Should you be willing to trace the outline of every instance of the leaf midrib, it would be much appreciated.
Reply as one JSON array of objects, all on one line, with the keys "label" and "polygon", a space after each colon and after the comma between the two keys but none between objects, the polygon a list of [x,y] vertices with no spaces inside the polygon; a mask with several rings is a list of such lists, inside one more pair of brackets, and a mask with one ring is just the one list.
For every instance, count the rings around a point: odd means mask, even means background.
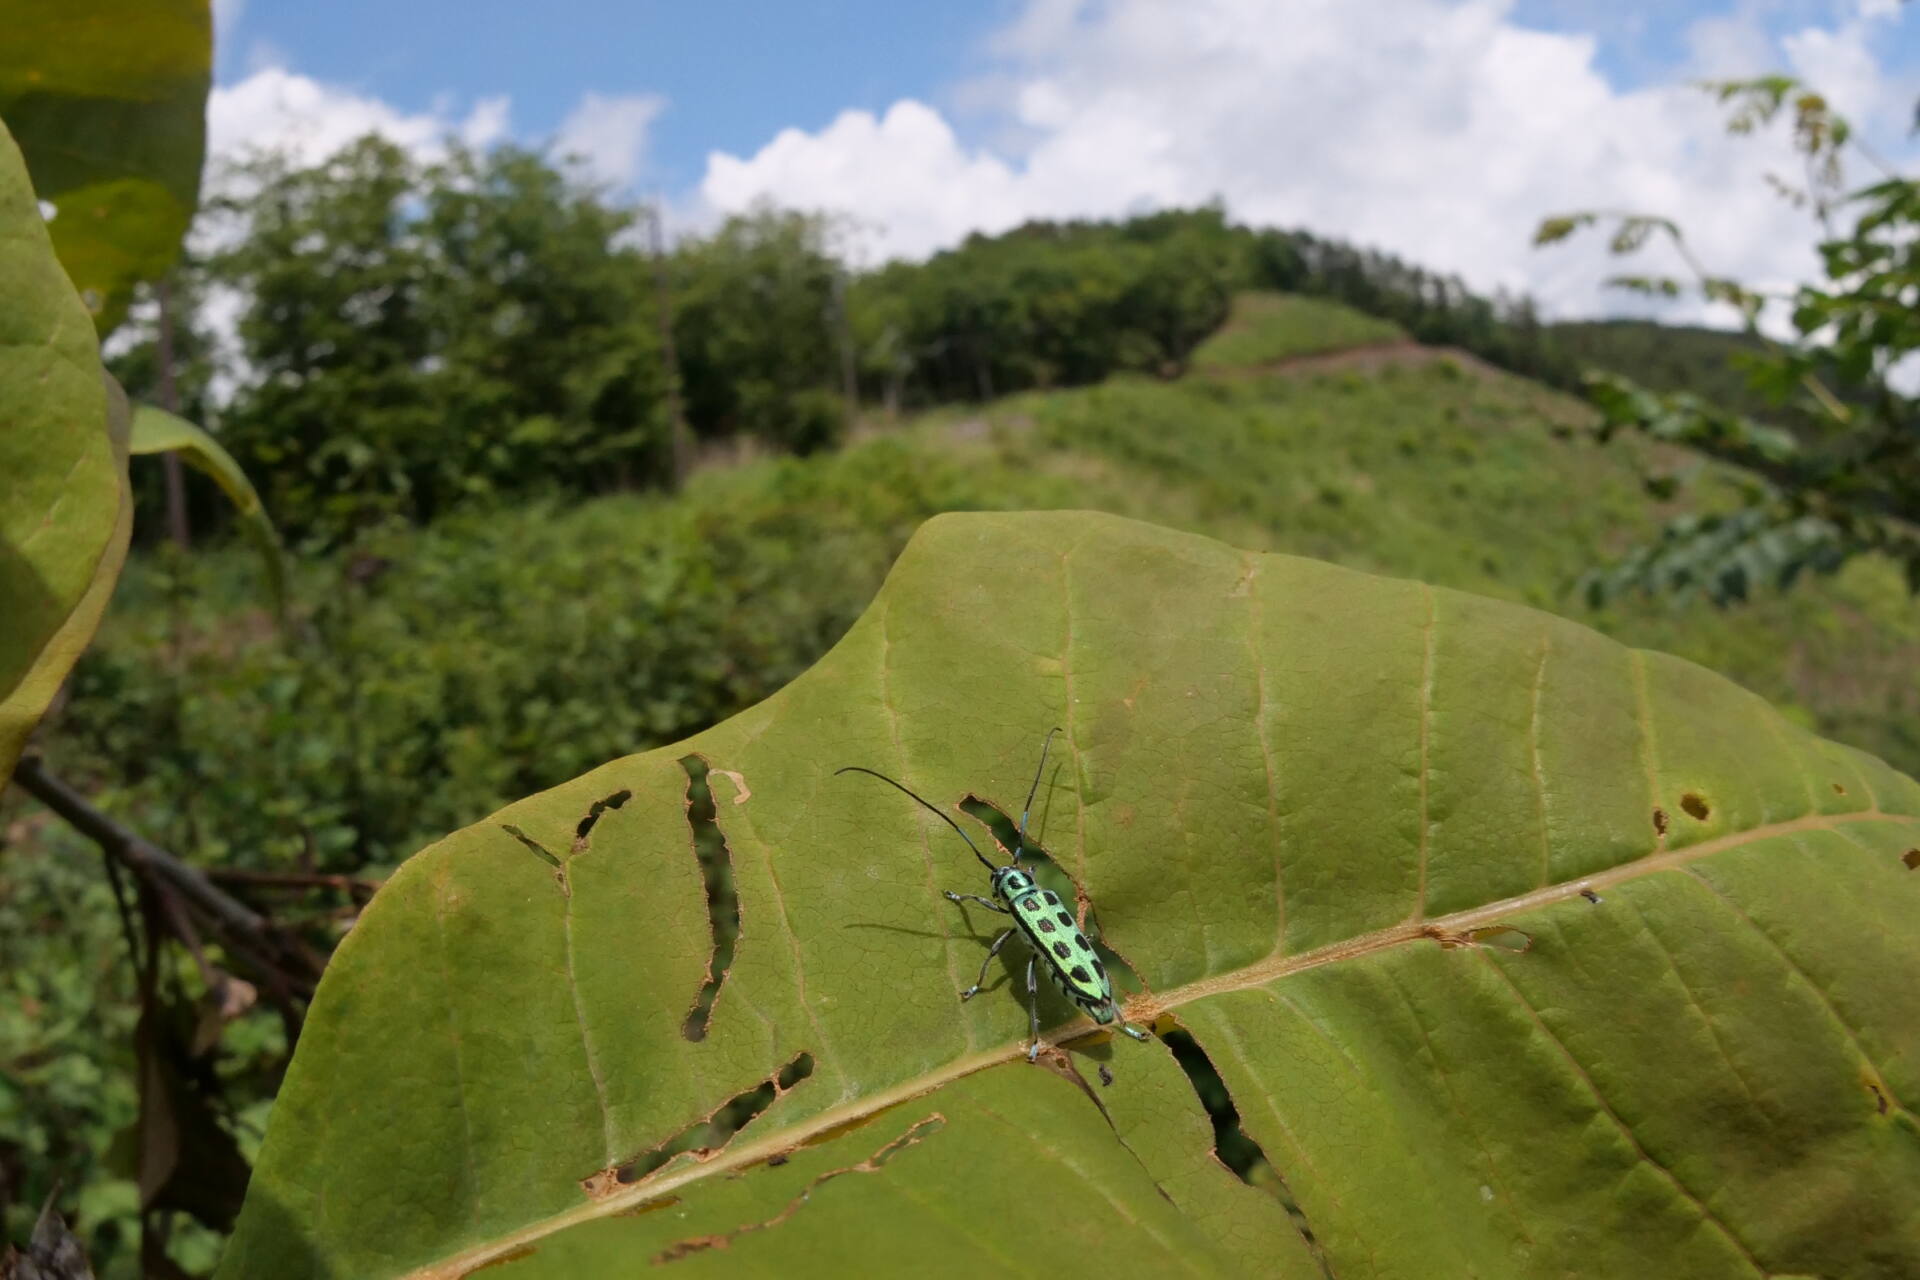
[{"label": "leaf midrib", "polygon": [[[1161,1014],[1208,997],[1256,987],[1299,972],[1444,934],[1457,935],[1536,908],[1571,899],[1585,890],[1596,890],[1684,866],[1714,854],[1772,838],[1866,822],[1912,822],[1920,815],[1889,813],[1875,808],[1847,814],[1815,814],[1749,829],[1674,849],[1661,849],[1634,861],[1443,917],[1416,918],[1305,952],[1271,955],[1257,962],[1153,995],[1138,995],[1123,1003],[1128,1021],[1149,1023]],[[668,1170],[603,1198],[536,1222],[493,1241],[407,1273],[408,1280],[457,1280],[480,1266],[549,1235],[662,1198],[695,1181],[756,1163],[791,1149],[817,1135],[856,1122],[936,1090],[975,1072],[1020,1059],[1026,1053],[1023,1040],[956,1058],[940,1068],[830,1108],[803,1121],[746,1141],[734,1141],[705,1161]],[[1082,1015],[1042,1038],[1050,1047],[1080,1039],[1099,1029]]]}]

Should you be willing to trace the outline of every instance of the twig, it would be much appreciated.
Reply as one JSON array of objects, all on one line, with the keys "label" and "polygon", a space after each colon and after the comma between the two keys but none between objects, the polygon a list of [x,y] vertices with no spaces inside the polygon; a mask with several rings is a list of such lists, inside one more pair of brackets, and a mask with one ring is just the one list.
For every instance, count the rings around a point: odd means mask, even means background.
[{"label": "twig", "polygon": [[359,879],[349,875],[299,872],[277,872],[235,868],[208,868],[205,874],[214,882],[266,889],[300,889],[325,888],[341,890],[355,896],[370,895],[380,887],[380,881]]},{"label": "twig", "polygon": [[38,757],[26,756],[14,768],[13,781],[93,841],[115,859],[140,874],[157,879],[231,933],[253,943],[266,954],[279,955],[285,949],[268,920],[220,889],[201,871],[136,834],[98,810],[69,785],[47,772]]}]

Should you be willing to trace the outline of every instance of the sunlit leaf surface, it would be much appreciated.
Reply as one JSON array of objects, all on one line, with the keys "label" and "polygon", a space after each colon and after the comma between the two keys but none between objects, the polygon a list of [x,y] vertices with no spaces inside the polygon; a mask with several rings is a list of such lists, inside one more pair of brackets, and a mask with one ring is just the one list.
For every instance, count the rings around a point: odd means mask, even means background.
[{"label": "sunlit leaf surface", "polygon": [[[942,516],[923,528],[864,617],[824,660],[777,696],[679,747],[619,760],[425,849],[386,885],[332,963],[285,1086],[224,1275],[671,1275],[1884,1276],[1920,1274],[1920,872],[1920,787],[1869,757],[1801,733],[1756,699],[1708,672],[1522,608],[1087,514]],[[1046,729],[1064,727],[1034,810],[1039,841],[1095,908],[1104,939],[1142,980],[1126,1011],[1164,1036],[1143,1046],[1094,1029],[1049,992],[1041,1008],[1052,1052],[1025,1063],[1024,957],[1009,946],[980,998],[958,1004],[1001,917],[942,900],[942,887],[983,893],[986,877],[951,831],[894,791],[834,768],[859,763],[896,775],[951,812],[970,793],[1017,818]],[[706,763],[738,908],[738,944],[720,973],[689,802],[692,758]],[[1213,1157],[1215,1129],[1174,1049],[1223,1079],[1253,1164],[1244,1181]],[[686,1135],[756,1088],[759,1115],[711,1150]]]}]

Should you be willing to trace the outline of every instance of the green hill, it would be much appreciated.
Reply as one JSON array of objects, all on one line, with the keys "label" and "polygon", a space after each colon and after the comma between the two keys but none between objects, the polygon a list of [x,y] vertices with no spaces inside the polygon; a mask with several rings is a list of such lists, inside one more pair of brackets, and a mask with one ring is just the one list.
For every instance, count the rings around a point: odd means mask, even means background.
[{"label": "green hill", "polygon": [[1640,319],[1556,323],[1546,330],[1553,345],[1581,368],[1596,368],[1628,376],[1650,389],[1663,392],[1689,391],[1712,402],[1751,416],[1777,416],[1781,409],[1753,391],[1735,357],[1762,353],[1762,343],[1741,333],[1690,326],[1667,326]]},{"label": "green hill", "polygon": [[[1920,771],[1919,616],[1890,566],[1860,562],[1838,578],[1727,613],[1645,600],[1590,614],[1569,589],[1582,571],[1658,528],[1638,474],[1681,461],[1633,441],[1599,448],[1572,429],[1588,412],[1576,401],[1472,361],[1405,345],[1352,361],[1285,358],[1377,341],[1392,328],[1329,303],[1270,297],[1243,300],[1197,375],[1169,382],[1134,377],[930,413],[830,454],[756,461],[699,474],[680,497],[626,496],[461,515],[420,530],[397,529],[300,571],[319,647],[278,637],[259,617],[251,565],[238,550],[193,559],[176,578],[139,564],[129,575],[52,748],[66,768],[101,778],[131,778],[140,821],[163,836],[182,829],[179,796],[192,793],[196,844],[214,856],[289,857],[312,841],[341,862],[392,861],[441,832],[612,757],[675,739],[771,693],[820,654],[858,614],[915,524],[940,510],[1089,506],[1203,532],[1249,548],[1282,550],[1513,599],[1576,617],[1628,642],[1669,650],[1723,671],[1818,729]],[[178,651],[180,669],[163,697],[152,655]],[[190,619],[185,639],[170,638],[176,607]],[[259,797],[296,819],[264,820]]]}]

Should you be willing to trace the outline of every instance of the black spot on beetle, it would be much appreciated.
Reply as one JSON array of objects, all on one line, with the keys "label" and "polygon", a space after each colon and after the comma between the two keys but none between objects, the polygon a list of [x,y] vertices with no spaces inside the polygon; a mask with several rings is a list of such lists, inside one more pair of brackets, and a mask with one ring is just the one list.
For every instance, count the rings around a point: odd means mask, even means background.
[{"label": "black spot on beetle", "polygon": [[1067,959],[1070,955],[1070,951],[1067,945],[1062,942],[1056,942],[1051,945],[1055,955],[1062,959]]},{"label": "black spot on beetle", "polygon": [[1094,959],[1091,963],[1094,970],[1103,981],[1107,976],[1106,972],[1103,965],[1098,959]]},{"label": "black spot on beetle", "polygon": [[1056,918],[1062,926],[1073,927],[1074,922],[1072,916],[1064,910],[1057,914]]},{"label": "black spot on beetle", "polygon": [[1043,895],[1048,905],[1057,907],[1059,904],[1059,898],[1051,891],[1044,891]]},{"label": "black spot on beetle", "polygon": [[1028,897],[1021,901],[1020,906],[1022,910],[1030,912],[1036,911],[1038,907],[1036,899],[1032,897]]},{"label": "black spot on beetle", "polygon": [[1078,948],[1083,952],[1090,951],[1091,947],[1088,941],[1084,935],[1076,935],[1075,941]]},{"label": "black spot on beetle", "polygon": [[1087,969],[1083,966],[1075,965],[1071,971],[1071,976],[1078,982],[1084,983],[1090,981],[1090,976]]},{"label": "black spot on beetle", "polygon": [[1052,921],[1042,918],[1036,923],[1040,931],[1050,933],[1055,931],[1056,926]]}]

